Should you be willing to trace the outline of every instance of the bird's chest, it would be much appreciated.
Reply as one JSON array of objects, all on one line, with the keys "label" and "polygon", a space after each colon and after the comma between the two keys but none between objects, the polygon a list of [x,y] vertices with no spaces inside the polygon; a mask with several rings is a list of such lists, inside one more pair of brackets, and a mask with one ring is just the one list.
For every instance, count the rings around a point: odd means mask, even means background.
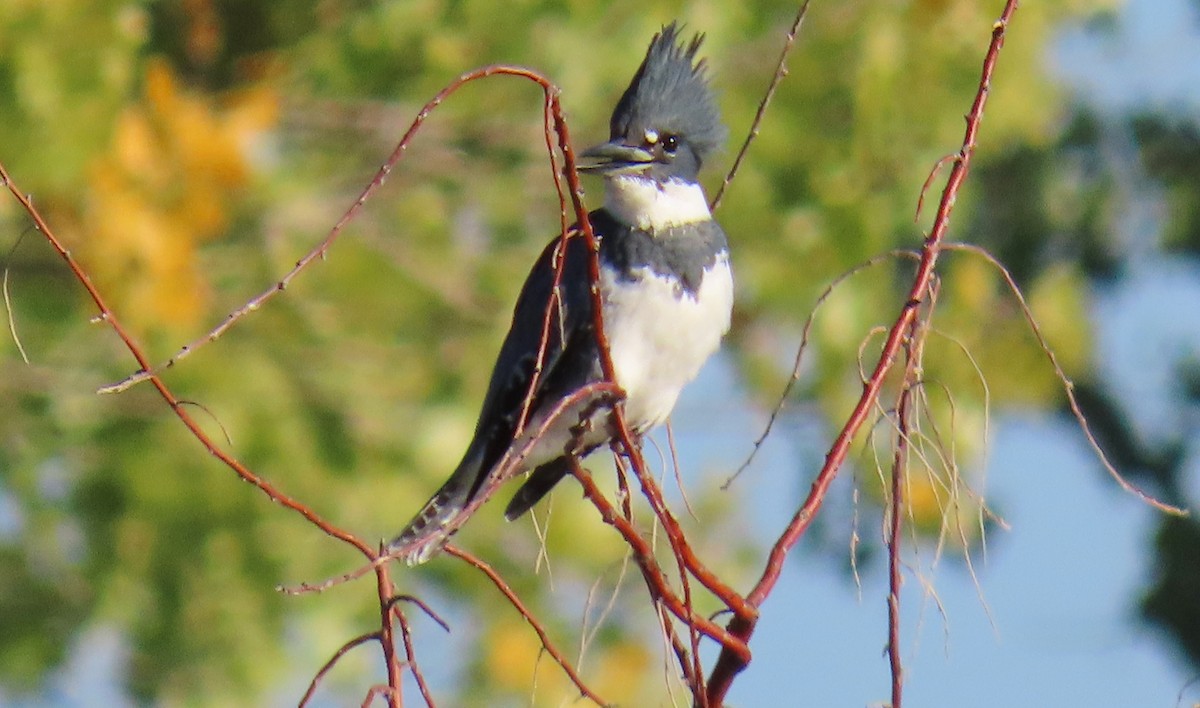
[{"label": "bird's chest", "polygon": [[601,269],[600,287],[604,305],[604,322],[617,381],[627,394],[625,409],[630,424],[643,431],[663,421],[669,414],[683,386],[694,378],[705,361],[718,348],[721,338],[729,329],[733,295],[733,284],[727,256],[722,254],[703,273],[703,278],[694,292],[687,291],[679,280],[659,274],[647,267],[634,269],[623,276],[607,266]]}]

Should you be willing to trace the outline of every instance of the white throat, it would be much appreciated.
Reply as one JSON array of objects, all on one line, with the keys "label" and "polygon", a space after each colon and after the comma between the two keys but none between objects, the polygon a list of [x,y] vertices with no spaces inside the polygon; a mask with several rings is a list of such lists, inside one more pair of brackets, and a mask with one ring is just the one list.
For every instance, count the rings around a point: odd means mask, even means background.
[{"label": "white throat", "polygon": [[704,192],[698,183],[672,179],[665,182],[660,182],[641,176],[624,175],[607,178],[605,208],[617,219],[627,225],[651,232],[676,226],[708,220],[712,218]]}]

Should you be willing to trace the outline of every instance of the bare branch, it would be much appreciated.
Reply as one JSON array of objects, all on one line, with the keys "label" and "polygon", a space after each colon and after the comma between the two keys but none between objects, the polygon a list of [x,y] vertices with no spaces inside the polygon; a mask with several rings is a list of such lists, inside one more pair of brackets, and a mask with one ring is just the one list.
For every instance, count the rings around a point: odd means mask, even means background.
[{"label": "bare branch", "polygon": [[970,253],[983,258],[1001,274],[1017,302],[1026,321],[1039,346],[1046,355],[1062,387],[1073,415],[1097,458],[1108,473],[1123,490],[1159,511],[1178,516],[1188,516],[1188,510],[1161,501],[1128,481],[1112,463],[1096,438],[1086,417],[1080,409],[1075,391],[1075,384],[1062,367],[1054,351],[1047,341],[1022,292],[1008,269],[986,250],[973,244],[957,243],[946,243],[943,248]]},{"label": "bare branch", "polygon": [[352,639],[340,647],[334,654],[318,671],[311,681],[305,693],[299,702],[299,708],[303,708],[309,703],[323,678],[344,655],[356,647],[369,641],[379,641],[379,632],[371,632]]},{"label": "bare branch", "polygon": [[921,352],[928,331],[919,319],[913,319],[904,347],[906,363],[904,379],[896,411],[897,435],[892,467],[886,536],[888,551],[889,594],[887,599],[888,617],[888,637],[887,648],[891,678],[891,708],[902,708],[903,670],[900,652],[900,597],[902,582],[901,547],[907,477],[910,423],[913,391],[919,383]]},{"label": "bare branch", "polygon": [[599,490],[591,476],[576,460],[572,470],[576,478],[584,488],[585,497],[595,505],[606,523],[616,528],[630,547],[648,585],[652,596],[663,603],[668,610],[683,622],[693,625],[702,633],[720,643],[728,649],[749,659],[749,648],[730,633],[706,618],[699,615],[691,608],[682,603],[669,586],[648,542],[623,515],[619,514]]},{"label": "bare branch", "polygon": [[920,253],[905,249],[896,249],[891,251],[873,256],[853,266],[839,275],[826,286],[815,302],[805,322],[790,374],[761,434],[753,443],[751,452],[738,468],[721,486],[722,491],[728,490],[732,484],[753,462],[762,446],[772,431],[787,402],[795,385],[799,380],[803,357],[808,345],[817,313],[832,294],[842,283],[860,272],[892,259],[906,257],[919,261]]},{"label": "bare branch", "polygon": [[[962,144],[943,191],[933,225],[921,251],[921,258],[906,302],[889,332],[876,366],[856,405],[826,456],[826,461],[813,484],[809,494],[771,550],[762,576],[746,599],[751,606],[758,607],[775,586],[781,574],[785,558],[804,533],[813,519],[848,452],[851,442],[874,406],[886,376],[892,367],[907,334],[918,315],[935,269],[957,195],[965,179],[974,152],[993,73],[1010,22],[1017,8],[1017,0],[1006,0],[1002,15],[993,25],[991,40],[984,59],[976,96],[966,118],[966,127]],[[734,678],[746,665],[745,661],[726,648],[721,653],[710,675],[708,691],[710,703],[720,706]],[[752,617],[735,616],[728,625],[729,633],[745,641],[753,634],[756,620]]]},{"label": "bare branch", "polygon": [[753,141],[759,134],[766,110],[783,79],[788,75],[787,59],[794,46],[800,28],[807,13],[810,0],[804,0],[785,36],[785,42],[781,50],[775,72],[760,102],[748,133],[710,206],[711,210],[715,212],[719,207],[728,187],[736,175]]},{"label": "bare branch", "polygon": [[462,560],[484,573],[534,631],[546,652],[555,660],[582,695],[598,705],[605,706],[610,705],[585,684],[574,668],[554,644],[541,624],[515,593],[504,579],[487,563],[464,550],[450,544],[445,547],[445,552]]}]

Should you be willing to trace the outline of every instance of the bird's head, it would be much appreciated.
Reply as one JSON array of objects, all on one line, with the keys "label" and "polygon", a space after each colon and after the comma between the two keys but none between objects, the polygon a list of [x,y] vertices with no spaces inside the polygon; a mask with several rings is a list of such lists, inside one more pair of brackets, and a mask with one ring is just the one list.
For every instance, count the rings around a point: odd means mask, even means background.
[{"label": "bird's head", "polygon": [[696,58],[704,36],[698,33],[689,41],[681,41],[676,23],[672,22],[657,33],[651,42],[645,58],[616,107],[610,122],[610,141],[583,152],[583,157],[594,161],[581,167],[582,171],[610,176],[640,176],[663,182],[673,178],[695,183],[702,162],[722,144],[726,136],[707,77],[705,60]]}]

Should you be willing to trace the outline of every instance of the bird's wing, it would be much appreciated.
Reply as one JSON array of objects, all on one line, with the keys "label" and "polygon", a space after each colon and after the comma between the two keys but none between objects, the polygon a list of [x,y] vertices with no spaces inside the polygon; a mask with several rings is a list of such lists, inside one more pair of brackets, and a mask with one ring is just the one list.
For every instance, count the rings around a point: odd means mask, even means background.
[{"label": "bird's wing", "polygon": [[460,518],[518,437],[518,425],[585,384],[597,374],[598,355],[594,336],[588,267],[589,250],[583,239],[575,235],[564,241],[558,237],[546,247],[527,278],[515,305],[512,324],[498,354],[471,445],[455,471],[400,534],[389,545],[389,549],[409,548],[405,556],[410,564],[421,563],[436,553],[465,519]]},{"label": "bird's wing", "polygon": [[[468,496],[472,496],[494,466],[503,456],[516,437],[519,424],[526,422],[544,406],[586,384],[594,374],[593,360],[597,361],[588,273],[588,249],[583,239],[575,235],[564,242],[558,237],[547,246],[529,274],[516,303],[511,327],[501,347],[484,400],[468,458],[477,456],[480,469]],[[555,278],[560,252],[562,272],[555,289]]]}]

